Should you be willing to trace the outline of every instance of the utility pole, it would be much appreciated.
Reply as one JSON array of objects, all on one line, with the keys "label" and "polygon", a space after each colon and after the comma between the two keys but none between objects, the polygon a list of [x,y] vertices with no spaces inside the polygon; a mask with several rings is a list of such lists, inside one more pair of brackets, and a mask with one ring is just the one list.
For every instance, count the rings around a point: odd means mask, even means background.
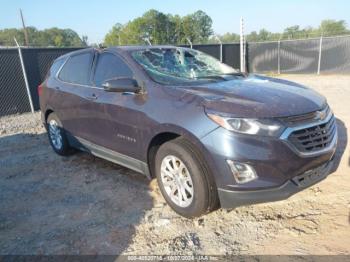
[{"label": "utility pole", "polygon": [[25,24],[22,11],[20,8],[20,14],[23,28],[25,39],[25,45],[28,46],[29,46],[29,41],[27,29],[25,25]]}]

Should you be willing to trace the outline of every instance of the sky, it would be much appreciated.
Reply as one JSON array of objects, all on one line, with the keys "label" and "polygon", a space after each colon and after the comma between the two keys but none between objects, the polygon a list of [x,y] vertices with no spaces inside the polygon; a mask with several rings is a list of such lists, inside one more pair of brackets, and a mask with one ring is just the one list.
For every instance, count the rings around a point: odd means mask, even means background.
[{"label": "sky", "polygon": [[17,28],[21,27],[19,8],[22,9],[27,26],[33,26],[39,29],[54,27],[65,28],[70,28],[76,31],[80,36],[87,35],[90,43],[101,43],[105,35],[116,23],[125,23],[141,15],[151,8],[165,13],[178,14],[182,16],[201,10],[205,12],[212,18],[214,32],[218,34],[229,32],[239,33],[240,16],[244,18],[245,24],[245,34],[264,28],[272,32],[280,32],[288,26],[299,25],[303,27],[310,26],[317,27],[323,19],[345,20],[350,27],[350,1],[346,0],[254,0],[245,1],[227,0],[172,0],[122,0],[61,0],[57,1],[39,0],[0,0],[0,29],[7,28]]}]

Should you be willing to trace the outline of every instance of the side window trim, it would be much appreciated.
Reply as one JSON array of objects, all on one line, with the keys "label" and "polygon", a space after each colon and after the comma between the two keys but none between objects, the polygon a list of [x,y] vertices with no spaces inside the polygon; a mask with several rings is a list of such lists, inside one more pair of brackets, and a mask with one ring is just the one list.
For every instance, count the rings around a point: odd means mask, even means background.
[{"label": "side window trim", "polygon": [[110,54],[116,57],[122,61],[124,62],[124,63],[132,73],[132,78],[136,80],[137,82],[137,79],[135,79],[135,72],[130,65],[123,56],[120,55],[115,53],[108,50],[100,52],[96,52],[95,60],[94,61],[91,75],[92,79],[91,77],[93,87],[100,89],[104,89],[102,87],[98,87],[95,82],[95,76],[96,70],[98,63],[99,57],[103,54]]},{"label": "side window trim", "polygon": [[104,53],[108,53],[106,52],[104,52],[96,51],[94,56],[94,60],[92,66],[91,75],[90,80],[92,87],[99,89],[104,89],[101,87],[96,86],[95,81],[94,82],[96,70],[100,55]]},{"label": "side window trim", "polygon": [[98,87],[94,84],[94,80],[95,72],[98,60],[99,54],[100,52],[98,50],[94,50],[93,60],[92,64],[90,77],[89,81],[92,88],[97,88],[101,89],[102,88]]},{"label": "side window trim", "polygon": [[[72,55],[67,57],[64,62],[61,66],[57,72],[55,76],[56,79],[63,83],[79,86],[86,87],[94,88],[94,86],[90,85],[86,85],[82,84],[69,82],[62,80],[59,76],[63,68],[66,64],[72,57],[87,53],[90,53],[92,58],[91,59],[91,65],[89,71],[89,81],[91,78],[93,65],[95,57],[95,55],[96,51],[94,49],[93,51],[81,52],[82,53]],[[91,85],[91,80],[90,83]]]},{"label": "side window trim", "polygon": [[55,75],[55,78],[63,82],[63,81],[58,78],[60,77],[58,77],[62,69],[69,59],[71,57],[67,56],[69,57],[62,58],[65,60],[57,71]]}]

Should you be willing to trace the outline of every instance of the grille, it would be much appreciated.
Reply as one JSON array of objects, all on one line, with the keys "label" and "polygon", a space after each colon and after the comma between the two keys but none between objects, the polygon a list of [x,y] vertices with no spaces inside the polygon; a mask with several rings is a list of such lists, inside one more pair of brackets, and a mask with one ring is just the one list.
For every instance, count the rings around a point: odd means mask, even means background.
[{"label": "grille", "polygon": [[[306,123],[310,123],[310,121],[318,120],[317,119],[319,111],[315,111],[310,113],[301,115],[293,116],[282,118],[279,119],[288,126],[292,126],[291,127]],[[327,116],[330,112],[330,109],[328,105],[323,109],[320,112]]]},{"label": "grille", "polygon": [[303,129],[294,131],[289,135],[288,140],[301,152],[307,153],[311,152],[316,152],[323,149],[328,147],[332,141],[336,132],[336,128],[335,119],[333,115],[328,122],[316,125]]}]

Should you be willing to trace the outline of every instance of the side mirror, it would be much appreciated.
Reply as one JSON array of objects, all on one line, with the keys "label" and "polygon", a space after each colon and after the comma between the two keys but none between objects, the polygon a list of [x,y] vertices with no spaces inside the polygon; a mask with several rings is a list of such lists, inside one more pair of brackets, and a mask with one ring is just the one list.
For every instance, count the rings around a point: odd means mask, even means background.
[{"label": "side mirror", "polygon": [[137,81],[135,79],[129,78],[112,78],[114,79],[110,79],[103,82],[102,86],[106,92],[127,92],[138,93],[141,89],[138,85]]}]

